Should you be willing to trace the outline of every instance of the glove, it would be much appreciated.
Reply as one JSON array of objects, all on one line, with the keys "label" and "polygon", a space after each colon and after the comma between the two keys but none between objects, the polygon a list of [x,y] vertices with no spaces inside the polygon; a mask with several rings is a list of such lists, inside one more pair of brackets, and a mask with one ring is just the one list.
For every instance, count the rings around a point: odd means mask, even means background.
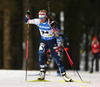
[{"label": "glove", "polygon": [[55,23],[53,20],[50,24],[51,27],[54,27]]},{"label": "glove", "polygon": [[30,15],[31,10],[29,8],[27,11],[27,15]]}]

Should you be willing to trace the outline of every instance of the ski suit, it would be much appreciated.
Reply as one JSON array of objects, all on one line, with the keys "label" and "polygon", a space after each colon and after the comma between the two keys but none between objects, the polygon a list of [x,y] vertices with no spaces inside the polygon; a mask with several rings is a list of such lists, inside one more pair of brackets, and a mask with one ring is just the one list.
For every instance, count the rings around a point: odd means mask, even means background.
[{"label": "ski suit", "polygon": [[97,43],[92,43],[91,48],[92,46],[92,54],[93,58],[92,59],[92,66],[91,70],[93,71],[93,67],[94,59],[96,58],[100,58],[100,45],[97,41]]}]

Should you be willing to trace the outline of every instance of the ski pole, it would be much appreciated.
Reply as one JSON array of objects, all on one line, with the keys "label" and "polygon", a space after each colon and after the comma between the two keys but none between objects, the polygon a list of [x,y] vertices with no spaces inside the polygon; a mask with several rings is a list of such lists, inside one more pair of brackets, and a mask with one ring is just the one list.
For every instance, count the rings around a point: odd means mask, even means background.
[{"label": "ski pole", "polygon": [[[67,51],[68,49],[69,48],[65,48],[63,43],[59,37],[59,35],[56,35],[59,39],[61,43],[61,44],[65,51],[68,57],[69,62],[71,66],[71,67],[75,69],[81,81],[83,82],[83,81],[79,73],[76,69],[73,63],[73,62],[70,57]],[[56,33],[58,31],[53,27],[51,28],[53,28]]]},{"label": "ski pole", "polygon": [[28,52],[29,40],[29,15],[28,18],[28,24],[27,37],[27,41],[26,54],[26,76],[25,81],[27,81],[27,70],[28,58]]},{"label": "ski pole", "polygon": [[48,7],[48,11],[50,15],[50,5],[49,7],[50,1],[47,1]]}]

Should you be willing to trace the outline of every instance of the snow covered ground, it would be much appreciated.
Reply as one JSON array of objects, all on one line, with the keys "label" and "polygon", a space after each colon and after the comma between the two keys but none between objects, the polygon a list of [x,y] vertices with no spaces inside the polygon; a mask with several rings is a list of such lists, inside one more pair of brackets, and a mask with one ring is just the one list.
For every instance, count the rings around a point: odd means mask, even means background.
[{"label": "snow covered ground", "polygon": [[[93,74],[89,74],[88,72],[83,71],[79,71],[79,72],[81,76],[84,81],[90,81],[90,83],[84,83],[68,82],[58,82],[59,80],[63,80],[62,77],[58,76],[57,77],[56,71],[50,71],[49,73],[49,70],[46,74],[46,80],[50,80],[52,82],[26,82],[25,79],[25,71],[23,70],[0,70],[0,87],[100,87],[100,72],[94,72]],[[27,75],[27,79],[28,81],[32,80],[36,80],[38,76],[39,71],[38,71],[32,70],[34,71],[28,71]],[[67,75],[75,80],[79,80],[78,81],[80,80],[76,72],[76,77],[75,74],[73,71],[67,71]]]}]

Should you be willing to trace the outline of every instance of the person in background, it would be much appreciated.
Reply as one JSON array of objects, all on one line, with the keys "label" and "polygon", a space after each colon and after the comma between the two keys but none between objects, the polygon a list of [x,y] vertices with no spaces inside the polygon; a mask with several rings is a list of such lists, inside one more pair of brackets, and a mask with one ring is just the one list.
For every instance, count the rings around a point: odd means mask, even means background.
[{"label": "person in background", "polygon": [[97,37],[93,37],[93,40],[91,45],[92,51],[92,57],[93,57],[91,61],[91,68],[90,73],[93,73],[93,71],[94,59],[99,58],[100,58],[100,44],[97,39]]},{"label": "person in background", "polygon": [[[93,37],[92,43],[89,43],[88,46],[89,48],[91,45],[92,55],[91,64],[91,68],[90,73],[93,73],[94,60],[97,58],[100,58],[100,44],[97,38],[98,37]],[[84,50],[85,51],[86,48],[80,51],[81,54]]]}]

